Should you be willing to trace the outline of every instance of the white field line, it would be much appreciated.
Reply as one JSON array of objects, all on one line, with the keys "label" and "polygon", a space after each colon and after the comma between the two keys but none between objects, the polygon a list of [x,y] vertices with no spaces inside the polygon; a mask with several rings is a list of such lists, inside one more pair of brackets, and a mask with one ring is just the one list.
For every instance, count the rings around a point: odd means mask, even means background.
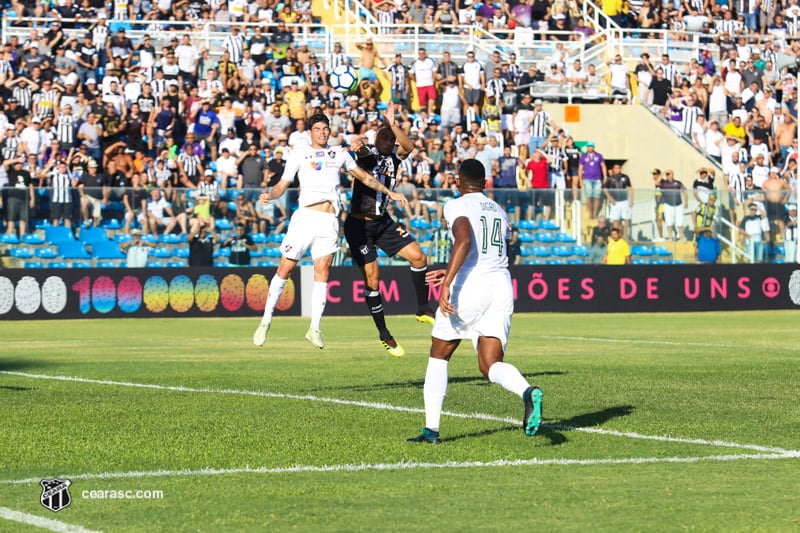
[{"label": "white field line", "polygon": [[[321,397],[317,396],[232,389],[193,388],[180,386],[168,386],[153,384],[92,379],[72,376],[61,376],[34,374],[12,371],[0,371],[0,374],[13,375],[27,378],[96,384],[101,385],[151,389],[177,392],[249,396],[319,402],[391,411],[424,414],[424,409],[391,405],[391,404]],[[543,424],[543,427],[567,431],[574,431],[604,435],[655,441],[745,449],[764,453],[783,454],[800,453],[793,450],[750,444],[743,444],[719,440],[696,439],[667,436],[655,436],[590,427],[579,427]],[[481,413],[460,413],[444,411],[443,415],[455,418],[483,420],[515,424],[520,422],[519,418],[503,417]]]},{"label": "white field line", "polygon": [[[215,469],[211,468],[197,469],[116,472],[80,474],[71,475],[67,474],[57,476],[72,480],[89,479],[119,479],[161,477],[189,477],[246,474],[275,474],[376,471],[459,468],[485,468],[531,466],[608,465],[676,463],[723,462],[742,460],[767,460],[800,458],[800,452],[788,452],[772,454],[742,454],[689,457],[656,457],[605,459],[529,459],[461,462],[449,461],[440,463],[406,462],[367,464],[369,463],[336,465],[297,465],[285,467],[249,467],[225,469]],[[41,478],[30,478],[15,480],[0,480],[0,484],[26,484],[38,482]]]},{"label": "white field line", "polygon": [[536,335],[537,338],[553,340],[579,341],[582,342],[601,342],[617,344],[636,344],[647,345],[680,346],[709,347],[722,349],[729,348],[734,348],[741,351],[743,348],[752,349],[787,350],[795,351],[798,349],[794,346],[778,346],[759,344],[752,344],[746,345],[736,344],[732,345],[728,344],[675,341],[669,341],[642,339],[631,339],[592,337],[574,336],[545,335]]},{"label": "white field line", "polygon": [[74,525],[63,522],[13,510],[5,507],[0,507],[0,519],[21,523],[60,533],[101,533],[94,530],[90,530],[77,525]]}]

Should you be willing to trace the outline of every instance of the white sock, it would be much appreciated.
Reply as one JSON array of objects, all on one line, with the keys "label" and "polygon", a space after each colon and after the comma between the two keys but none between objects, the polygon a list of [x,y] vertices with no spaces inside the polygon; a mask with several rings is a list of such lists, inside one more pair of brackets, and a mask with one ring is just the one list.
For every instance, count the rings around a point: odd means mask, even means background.
[{"label": "white sock", "polygon": [[270,282],[269,288],[264,311],[261,323],[263,324],[267,324],[271,323],[273,313],[278,300],[282,293],[287,280],[280,278],[276,273]]},{"label": "white sock", "polygon": [[490,382],[498,384],[507,390],[521,397],[525,391],[530,385],[515,366],[502,362],[497,362],[492,365],[488,372],[488,377]]},{"label": "white sock", "polygon": [[311,318],[310,327],[316,330],[320,330],[320,323],[327,301],[327,282],[317,282],[315,281],[312,289],[311,304]]},{"label": "white sock", "polygon": [[426,417],[426,427],[435,431],[439,430],[442,408],[448,385],[448,361],[429,357],[426,373],[423,391],[424,402]]}]

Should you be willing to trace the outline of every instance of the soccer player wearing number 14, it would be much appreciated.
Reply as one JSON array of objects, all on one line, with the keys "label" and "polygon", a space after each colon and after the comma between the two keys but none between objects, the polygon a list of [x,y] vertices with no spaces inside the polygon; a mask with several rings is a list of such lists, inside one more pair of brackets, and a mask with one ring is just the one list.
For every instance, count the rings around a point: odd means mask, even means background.
[{"label": "soccer player wearing number 14", "polygon": [[440,418],[448,384],[448,362],[462,339],[470,339],[477,352],[479,368],[484,377],[522,398],[524,406],[523,428],[526,435],[533,436],[538,431],[542,418],[542,390],[530,385],[516,367],[503,361],[514,305],[512,283],[508,268],[507,243],[510,232],[507,214],[499,205],[483,193],[485,174],[484,166],[476,159],[466,159],[459,168],[458,185],[461,196],[445,204],[444,212],[453,240],[450,262],[446,269],[431,272],[426,276],[430,284],[442,286],[432,334],[432,341],[423,390],[426,424],[418,436],[407,440],[438,445]]}]

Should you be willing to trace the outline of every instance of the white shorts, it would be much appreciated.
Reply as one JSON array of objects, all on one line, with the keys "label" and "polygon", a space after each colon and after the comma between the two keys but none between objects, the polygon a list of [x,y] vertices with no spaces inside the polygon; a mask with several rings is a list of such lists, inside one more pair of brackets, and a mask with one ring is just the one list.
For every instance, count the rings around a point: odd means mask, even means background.
[{"label": "white shorts", "polygon": [[431,335],[438,339],[448,341],[460,339],[470,339],[477,352],[478,337],[494,337],[500,340],[505,351],[510,330],[514,304],[510,273],[506,271],[489,275],[471,276],[465,285],[452,287],[451,302],[456,310],[455,314],[445,316],[440,309],[437,309],[435,321]]},{"label": "white shorts", "polygon": [[664,221],[666,226],[669,227],[681,228],[683,225],[684,212],[682,203],[676,206],[664,204]]},{"label": "white shorts", "polygon": [[609,212],[608,219],[612,221],[627,220],[631,220],[631,209],[628,201],[622,201],[618,200],[614,203],[609,206]]},{"label": "white shorts", "polygon": [[337,215],[300,207],[291,217],[289,227],[280,247],[283,257],[297,261],[305,254],[306,250],[310,248],[312,259],[314,259],[335,253],[338,249],[339,221]]}]

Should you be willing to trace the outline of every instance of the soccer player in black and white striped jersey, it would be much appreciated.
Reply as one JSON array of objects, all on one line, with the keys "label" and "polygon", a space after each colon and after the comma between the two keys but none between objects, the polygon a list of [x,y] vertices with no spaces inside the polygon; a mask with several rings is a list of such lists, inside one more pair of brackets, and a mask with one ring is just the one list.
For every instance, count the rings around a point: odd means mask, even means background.
[{"label": "soccer player in black and white striped jersey", "polygon": [[72,213],[73,209],[72,200],[72,187],[76,185],[77,180],[74,179],[67,166],[66,160],[62,158],[52,158],[45,169],[46,178],[50,185],[51,220],[52,226],[58,226],[60,220],[64,220],[64,226],[68,228],[72,226]]}]

